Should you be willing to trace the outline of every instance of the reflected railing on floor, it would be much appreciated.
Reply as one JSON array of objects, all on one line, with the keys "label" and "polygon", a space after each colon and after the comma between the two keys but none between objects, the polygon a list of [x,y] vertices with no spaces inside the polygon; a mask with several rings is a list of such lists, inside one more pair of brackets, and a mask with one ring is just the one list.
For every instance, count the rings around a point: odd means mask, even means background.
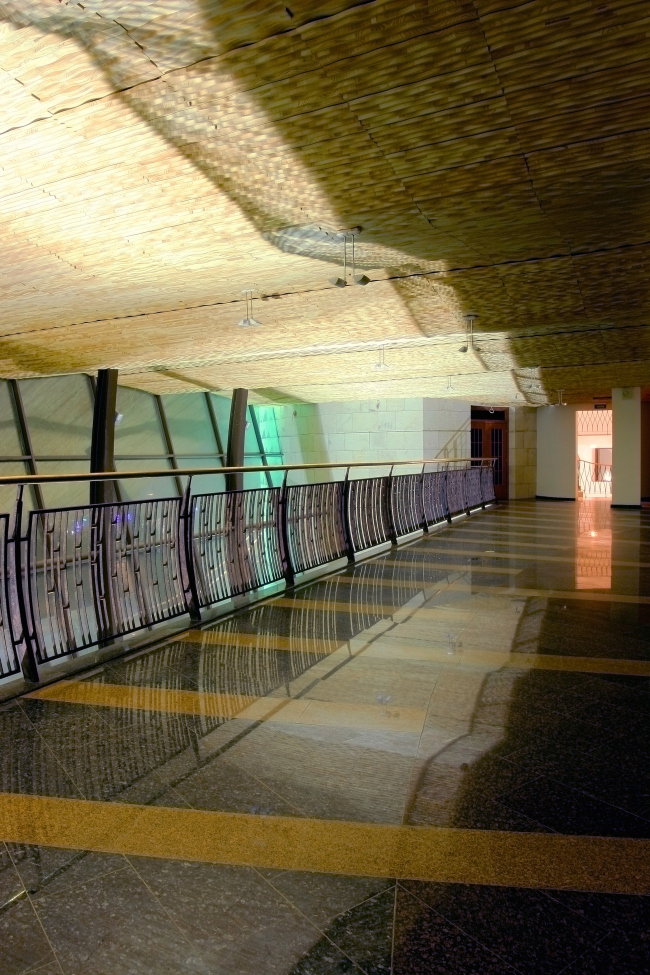
[{"label": "reflected railing on floor", "polygon": [[[115,474],[37,475],[0,478],[1,482],[19,485],[14,517],[1,513],[0,554],[0,679],[22,676],[37,683],[40,666],[97,647],[106,648],[126,635],[187,614],[194,623],[201,622],[201,611],[247,593],[268,594],[269,585],[293,585],[300,573],[332,565],[345,556],[352,562],[361,554],[495,502],[492,461],[463,460],[360,463],[356,464],[282,465],[270,467],[183,470],[184,496],[23,511],[23,492],[26,485],[48,481],[111,481]],[[226,472],[283,472],[282,487],[193,494],[193,477]],[[345,470],[344,479],[294,485],[288,481],[297,472],[305,481],[315,473],[332,473]],[[119,480],[169,477],[168,471],[120,472]],[[389,472],[367,477],[368,468]]]}]

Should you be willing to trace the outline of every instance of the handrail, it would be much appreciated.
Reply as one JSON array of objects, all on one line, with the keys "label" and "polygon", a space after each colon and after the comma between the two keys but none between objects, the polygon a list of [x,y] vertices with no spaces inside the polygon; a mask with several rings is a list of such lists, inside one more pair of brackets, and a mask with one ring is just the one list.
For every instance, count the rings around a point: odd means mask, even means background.
[{"label": "handrail", "polygon": [[[326,569],[345,556],[351,562],[385,544],[393,544],[495,502],[493,458],[437,458],[420,460],[335,462],[188,469],[172,472],[177,476],[188,475],[181,495],[25,509],[23,498],[26,483],[114,481],[129,478],[170,477],[172,470],[7,476],[0,483],[19,484],[13,517],[0,512],[0,679],[22,674],[27,681],[38,682],[40,666],[94,647],[107,647],[129,634],[188,614],[194,623],[201,621],[201,610],[277,584],[293,585],[297,574]],[[203,474],[254,473],[285,472],[281,485],[247,489],[195,492],[193,478]],[[286,481],[289,471],[340,470],[345,478],[292,485]],[[350,469],[364,469],[359,477],[350,478]],[[397,477],[395,468],[407,469]]]},{"label": "handrail", "polygon": [[370,468],[400,466],[431,466],[448,467],[453,464],[472,462],[477,467],[479,461],[493,465],[494,458],[466,458],[462,457],[406,460],[366,461],[349,461],[302,464],[216,467],[202,468],[168,468],[161,470],[120,471],[100,472],[80,472],[65,474],[22,474],[0,476],[0,486],[4,484],[36,484],[54,482],[64,483],[89,481],[116,480],[151,477],[188,476],[240,473],[261,473],[279,471],[332,469]]}]

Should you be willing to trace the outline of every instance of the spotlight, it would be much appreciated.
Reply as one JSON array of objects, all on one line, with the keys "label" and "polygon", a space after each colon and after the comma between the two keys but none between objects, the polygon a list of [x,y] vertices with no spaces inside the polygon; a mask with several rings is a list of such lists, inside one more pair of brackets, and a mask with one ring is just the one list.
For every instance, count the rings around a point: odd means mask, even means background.
[{"label": "spotlight", "polygon": [[347,283],[345,279],[338,276],[335,276],[328,279],[329,283],[335,286],[335,287],[342,288],[347,286]]},{"label": "spotlight", "polygon": [[354,284],[364,286],[370,283],[370,279],[364,274],[354,276]]},{"label": "spotlight", "polygon": [[467,353],[468,351],[468,346],[466,345],[459,347],[459,352],[462,353]]}]

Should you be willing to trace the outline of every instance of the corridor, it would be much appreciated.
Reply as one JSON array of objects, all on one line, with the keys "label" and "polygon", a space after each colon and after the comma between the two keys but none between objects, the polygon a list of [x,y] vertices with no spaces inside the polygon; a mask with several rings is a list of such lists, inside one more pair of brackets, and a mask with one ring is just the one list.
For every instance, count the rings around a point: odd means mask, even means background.
[{"label": "corridor", "polygon": [[0,965],[3,975],[22,973],[200,975],[498,975],[633,975],[650,972],[650,517],[643,511],[611,511],[608,498],[570,503],[519,501],[500,505],[369,560],[143,651],[26,695],[0,708]]}]

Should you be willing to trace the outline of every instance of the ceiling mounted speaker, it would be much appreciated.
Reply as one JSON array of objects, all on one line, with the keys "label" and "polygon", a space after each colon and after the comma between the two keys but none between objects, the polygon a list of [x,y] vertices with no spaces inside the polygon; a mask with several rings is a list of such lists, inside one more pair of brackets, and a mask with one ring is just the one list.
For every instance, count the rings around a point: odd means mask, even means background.
[{"label": "ceiling mounted speaker", "polygon": [[330,283],[336,287],[341,288],[346,287],[347,283],[345,279],[338,276],[335,276],[328,279]]}]

